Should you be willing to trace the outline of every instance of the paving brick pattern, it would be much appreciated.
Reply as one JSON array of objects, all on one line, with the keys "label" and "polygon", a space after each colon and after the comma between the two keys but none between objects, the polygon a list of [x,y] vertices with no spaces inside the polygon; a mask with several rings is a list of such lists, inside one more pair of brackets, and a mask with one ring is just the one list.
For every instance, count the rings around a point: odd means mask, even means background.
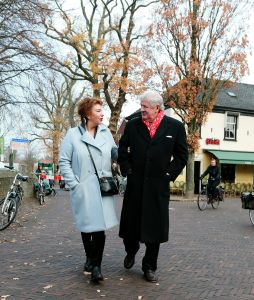
[{"label": "paving brick pattern", "polygon": [[[216,211],[210,208],[203,212],[199,211],[195,202],[186,202],[170,201],[170,242],[162,244],[158,264],[159,284],[144,282],[141,269],[141,263],[144,247],[142,246],[136,258],[136,262],[132,270],[125,270],[123,266],[124,250],[121,239],[118,238],[118,227],[108,231],[102,269],[105,281],[97,286],[89,282],[89,275],[83,275],[84,253],[81,242],[80,234],[75,228],[69,201],[69,192],[59,191],[56,197],[46,197],[46,205],[40,206],[35,199],[28,199],[23,204],[18,216],[18,223],[0,233],[0,299],[19,299],[23,300],[34,299],[77,299],[88,300],[101,299],[184,300],[212,299],[227,300],[239,300],[254,299],[254,229],[248,217],[248,211],[241,208],[240,199],[233,199],[224,201]],[[118,212],[121,206],[121,198],[118,197]]]}]

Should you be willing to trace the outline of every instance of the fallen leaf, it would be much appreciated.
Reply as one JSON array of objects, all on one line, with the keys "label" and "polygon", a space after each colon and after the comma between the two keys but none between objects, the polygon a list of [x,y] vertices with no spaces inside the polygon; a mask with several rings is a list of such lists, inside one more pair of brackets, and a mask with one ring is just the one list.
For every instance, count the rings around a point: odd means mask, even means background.
[{"label": "fallen leaf", "polygon": [[46,289],[49,289],[53,287],[53,285],[48,285],[42,288]]}]

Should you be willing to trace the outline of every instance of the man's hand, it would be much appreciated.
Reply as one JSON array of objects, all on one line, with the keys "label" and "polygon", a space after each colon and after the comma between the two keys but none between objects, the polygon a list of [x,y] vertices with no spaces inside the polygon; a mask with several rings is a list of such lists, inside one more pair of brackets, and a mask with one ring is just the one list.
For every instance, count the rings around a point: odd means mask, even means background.
[{"label": "man's hand", "polygon": [[112,168],[114,171],[118,171],[118,164],[115,162],[112,163]]}]

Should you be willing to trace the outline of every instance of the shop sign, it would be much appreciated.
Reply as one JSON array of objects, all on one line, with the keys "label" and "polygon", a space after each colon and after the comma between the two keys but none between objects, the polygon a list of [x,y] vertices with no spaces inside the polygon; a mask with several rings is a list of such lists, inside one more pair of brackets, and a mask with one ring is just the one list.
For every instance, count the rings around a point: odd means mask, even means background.
[{"label": "shop sign", "polygon": [[214,145],[219,145],[220,144],[220,140],[218,139],[210,138],[206,138],[206,144],[209,145],[209,144]]}]

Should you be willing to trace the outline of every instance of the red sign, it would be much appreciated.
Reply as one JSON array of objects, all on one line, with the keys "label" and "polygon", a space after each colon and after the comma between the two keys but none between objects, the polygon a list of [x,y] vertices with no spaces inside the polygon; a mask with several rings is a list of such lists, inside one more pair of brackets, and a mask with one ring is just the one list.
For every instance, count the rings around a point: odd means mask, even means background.
[{"label": "red sign", "polygon": [[220,144],[220,140],[219,139],[207,138],[206,141],[207,146],[208,144],[219,145]]}]

